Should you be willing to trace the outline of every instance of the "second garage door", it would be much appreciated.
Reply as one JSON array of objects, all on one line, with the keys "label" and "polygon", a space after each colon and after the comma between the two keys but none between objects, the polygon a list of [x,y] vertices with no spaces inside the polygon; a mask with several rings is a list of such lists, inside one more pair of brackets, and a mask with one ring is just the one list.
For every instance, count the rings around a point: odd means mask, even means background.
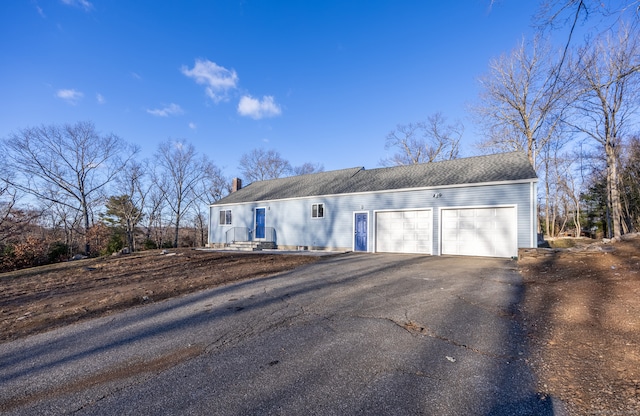
[{"label": "second garage door", "polygon": [[465,255],[503,257],[509,257],[517,255],[516,225],[516,207],[498,207],[494,208],[448,209],[442,210],[442,254]]},{"label": "second garage door", "polygon": [[376,251],[381,252],[406,253],[415,253],[432,254],[432,210],[412,210],[410,211],[385,211],[376,213]]}]

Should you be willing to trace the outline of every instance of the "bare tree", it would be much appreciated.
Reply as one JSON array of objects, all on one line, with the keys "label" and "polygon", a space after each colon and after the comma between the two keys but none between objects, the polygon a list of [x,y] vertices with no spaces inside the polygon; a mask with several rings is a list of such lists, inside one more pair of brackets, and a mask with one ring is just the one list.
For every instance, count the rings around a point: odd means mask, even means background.
[{"label": "bare tree", "polygon": [[200,201],[207,205],[214,203],[230,193],[231,189],[231,180],[225,176],[219,167],[212,163],[208,163],[205,168],[206,170],[201,182],[199,190],[197,191],[197,195]]},{"label": "bare tree", "polygon": [[480,79],[481,89],[480,102],[473,110],[485,132],[487,138],[478,145],[483,149],[518,150],[525,152],[533,166],[537,167],[537,151],[547,145],[557,134],[557,130],[560,126],[561,115],[566,105],[566,98],[570,90],[569,81],[563,81],[558,85],[559,62],[550,49],[538,37],[529,45],[524,40],[511,53],[490,61],[488,73]]},{"label": "bare tree", "polygon": [[46,222],[49,226],[56,234],[61,230],[63,234],[64,242],[70,249],[70,254],[75,251],[75,247],[79,245],[78,237],[82,232],[82,220],[80,211],[66,204],[50,203],[44,204],[44,200],[42,210],[45,214]]},{"label": "bare tree", "polygon": [[165,211],[166,201],[165,195],[163,190],[167,187],[158,185],[162,178],[154,173],[149,191],[145,200],[144,214],[146,218],[145,224],[145,239],[148,241],[153,241],[156,247],[162,247],[165,234],[165,223],[163,217],[163,212]]},{"label": "bare tree", "polygon": [[202,209],[219,200],[231,192],[231,180],[225,176],[220,168],[212,163],[210,163],[205,167],[206,171],[196,190],[196,197],[198,201],[193,207],[193,217],[192,217],[194,228],[194,244],[202,246],[206,245],[207,221],[207,216],[208,210]]},{"label": "bare tree", "polygon": [[619,149],[633,116],[637,115],[640,104],[640,47],[637,34],[624,28],[616,36],[608,35],[580,51],[581,59],[576,62],[575,75],[579,82],[581,90],[573,105],[574,110],[573,117],[567,120],[570,125],[590,138],[600,145],[606,160],[607,193],[611,224],[608,228],[615,238],[622,235],[622,209],[619,188]]},{"label": "bare tree", "polygon": [[385,145],[386,150],[394,148],[397,152],[390,157],[379,161],[382,166],[404,165],[456,159],[459,154],[459,144],[464,131],[463,125],[459,122],[448,124],[445,116],[439,112],[427,117],[427,121],[397,125],[396,129],[387,135]]},{"label": "bare tree", "polygon": [[1,242],[13,234],[14,222],[11,217],[12,217],[17,200],[17,190],[10,185],[12,173],[8,171],[3,163],[0,167],[0,242]]},{"label": "bare tree", "polygon": [[637,231],[640,227],[640,138],[636,136],[628,143],[623,161],[621,180],[621,193],[623,206],[624,216],[626,220],[623,224],[628,232]]},{"label": "bare tree", "polygon": [[325,167],[321,164],[314,164],[310,162],[307,162],[299,166],[294,167],[292,173],[295,175],[302,175],[323,172]]},{"label": "bare tree", "polygon": [[110,197],[107,203],[107,214],[115,217],[125,230],[128,248],[131,252],[135,251],[135,231],[136,227],[141,221],[144,214],[145,200],[149,192],[149,188],[145,180],[148,175],[148,169],[146,165],[132,159],[122,172],[116,179],[113,189],[117,196]]},{"label": "bare tree", "polygon": [[274,179],[291,175],[292,169],[290,162],[285,159],[275,150],[254,149],[242,155],[239,164],[239,168],[244,178],[250,182]]},{"label": "bare tree", "polygon": [[561,199],[565,202],[563,214],[565,223],[571,221],[577,237],[581,235],[582,223],[581,219],[582,213],[582,191],[584,188],[583,177],[579,171],[581,169],[580,162],[581,159],[576,157],[575,153],[568,152],[563,154],[557,154],[553,159],[553,168],[557,191]]},{"label": "bare tree", "polygon": [[596,17],[595,21],[591,24],[601,26],[601,29],[607,29],[621,21],[632,19],[638,19],[640,16],[640,0],[611,0],[604,2],[601,0],[545,0],[540,3],[540,9],[536,16],[535,15],[537,24],[541,29],[563,27],[570,23],[570,38],[573,34],[577,25],[588,21],[590,17]]},{"label": "bare tree", "polygon": [[7,178],[11,176],[9,172],[0,178],[0,245],[15,238],[20,236],[39,219],[42,213],[38,210],[19,206],[18,201],[20,196],[18,190],[14,188],[2,178]]},{"label": "bare tree", "polygon": [[183,140],[179,141],[166,140],[160,144],[156,153],[156,164],[159,168],[158,179],[155,185],[161,188],[168,206],[173,214],[173,221],[174,231],[173,246],[177,248],[178,244],[180,222],[183,217],[197,200],[196,196],[198,187],[211,169],[211,162],[203,155],[199,157],[193,145]]},{"label": "bare tree", "polygon": [[[91,225],[91,207],[96,204],[104,187],[113,180],[137,151],[114,134],[101,135],[90,121],[73,124],[43,126],[24,129],[10,135],[4,141],[7,151],[5,156],[9,168],[16,172],[16,179],[11,185],[44,201],[65,205],[82,212],[83,223],[85,234]],[[89,240],[85,238],[85,252],[90,253]]]}]

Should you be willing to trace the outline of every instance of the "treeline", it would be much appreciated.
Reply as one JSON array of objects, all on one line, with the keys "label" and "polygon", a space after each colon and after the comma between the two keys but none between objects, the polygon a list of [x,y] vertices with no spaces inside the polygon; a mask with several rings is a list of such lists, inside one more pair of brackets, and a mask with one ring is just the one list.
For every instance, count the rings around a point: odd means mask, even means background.
[{"label": "treeline", "polygon": [[[26,128],[11,134],[2,140],[0,151],[3,157],[0,163],[0,267],[2,271],[63,260],[80,253],[87,256],[110,254],[125,249],[129,251],[168,247],[202,247],[207,242],[208,205],[220,199],[230,191],[231,182],[214,163],[185,140],[167,140],[159,144],[152,160],[137,160],[139,149],[113,134],[100,134],[92,122],[79,122],[74,124],[48,125]],[[264,179],[323,170],[322,166],[309,163],[295,168],[276,151],[257,149],[243,155],[240,164],[241,171],[247,178]]]}]

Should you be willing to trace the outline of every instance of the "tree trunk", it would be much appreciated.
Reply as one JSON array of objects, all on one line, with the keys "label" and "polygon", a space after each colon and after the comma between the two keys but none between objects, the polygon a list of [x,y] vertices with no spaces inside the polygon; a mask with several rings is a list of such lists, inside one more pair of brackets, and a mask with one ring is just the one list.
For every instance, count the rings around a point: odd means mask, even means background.
[{"label": "tree trunk", "polygon": [[178,247],[179,229],[180,214],[176,214],[176,223],[175,227],[174,236],[173,247],[176,248]]},{"label": "tree trunk", "polygon": [[618,186],[618,182],[617,161],[614,147],[609,141],[605,145],[605,150],[607,161],[607,184],[609,191],[608,193],[610,198],[611,217],[612,235],[615,238],[621,238],[621,204]]},{"label": "tree trunk", "polygon": [[130,252],[132,252],[135,250],[134,245],[133,231],[132,222],[128,217],[127,220],[126,230],[127,238],[127,244]]},{"label": "tree trunk", "polygon": [[85,234],[85,255],[89,256],[90,254],[90,244],[89,227],[90,229],[89,213],[86,201],[83,197],[82,207],[83,211],[83,215]]},{"label": "tree trunk", "polygon": [[549,180],[545,180],[545,215],[546,219],[545,224],[545,232],[547,236],[548,237],[552,237],[551,233],[550,224],[551,215],[550,211],[550,193]]}]

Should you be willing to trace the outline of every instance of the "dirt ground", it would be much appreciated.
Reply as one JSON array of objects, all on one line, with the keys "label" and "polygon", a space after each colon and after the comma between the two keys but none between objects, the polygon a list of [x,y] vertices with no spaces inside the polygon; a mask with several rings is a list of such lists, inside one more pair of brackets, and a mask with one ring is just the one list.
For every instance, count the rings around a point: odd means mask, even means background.
[{"label": "dirt ground", "polygon": [[165,254],[157,250],[124,255],[69,262],[0,274],[0,343],[51,329],[84,319],[101,316],[134,306],[204,289],[243,279],[272,275],[317,261],[319,256],[216,252],[185,249],[177,249]]},{"label": "dirt ground", "polygon": [[[576,248],[543,251],[539,257],[519,260],[518,267],[525,284],[524,299],[520,306],[520,313],[529,337],[529,363],[537,375],[539,393],[563,399],[572,415],[617,414],[640,414],[640,236],[631,239],[612,244],[594,243],[592,239]],[[317,261],[319,257],[296,255],[209,252],[184,249],[162,254],[157,250],[129,255],[77,261],[14,272],[0,274],[0,343],[37,333],[84,319],[105,315],[123,309],[247,278],[272,275]]]},{"label": "dirt ground", "polygon": [[525,281],[525,299],[520,308],[530,339],[530,364],[538,376],[540,392],[561,399],[568,404],[571,415],[623,415],[640,414],[640,236],[636,235],[631,239],[610,244],[597,243],[556,252],[549,250],[546,256],[519,261],[519,269]]}]

